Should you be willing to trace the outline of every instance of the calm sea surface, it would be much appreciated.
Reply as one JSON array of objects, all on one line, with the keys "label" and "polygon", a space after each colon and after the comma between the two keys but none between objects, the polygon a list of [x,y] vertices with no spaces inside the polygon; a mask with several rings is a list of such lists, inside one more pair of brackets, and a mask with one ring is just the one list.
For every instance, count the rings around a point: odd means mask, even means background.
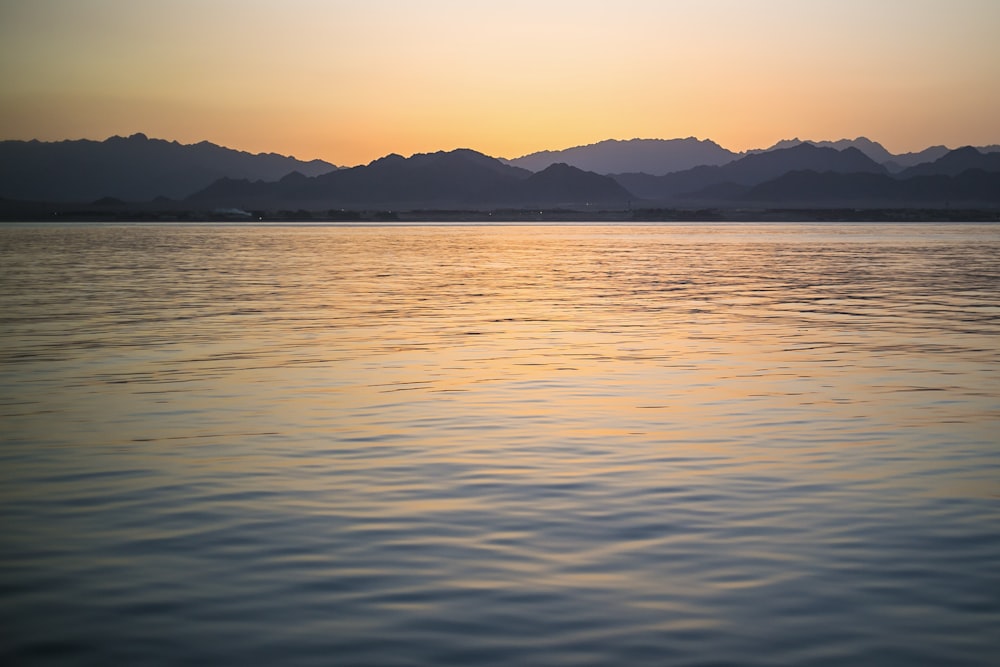
[{"label": "calm sea surface", "polygon": [[0,662],[7,664],[128,665],[789,665],[1000,665],[1000,226],[734,224],[625,226],[0,226]]}]

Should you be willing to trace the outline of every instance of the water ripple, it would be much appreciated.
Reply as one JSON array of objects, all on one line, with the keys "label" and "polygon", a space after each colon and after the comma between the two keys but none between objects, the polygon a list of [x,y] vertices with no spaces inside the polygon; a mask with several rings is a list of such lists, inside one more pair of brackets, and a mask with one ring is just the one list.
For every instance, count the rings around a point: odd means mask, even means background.
[{"label": "water ripple", "polygon": [[0,414],[3,420],[0,454],[0,625],[0,659],[9,664],[568,665],[993,665],[1000,650],[1000,448],[1000,229],[989,225],[816,225],[612,226],[9,226],[0,228]]}]

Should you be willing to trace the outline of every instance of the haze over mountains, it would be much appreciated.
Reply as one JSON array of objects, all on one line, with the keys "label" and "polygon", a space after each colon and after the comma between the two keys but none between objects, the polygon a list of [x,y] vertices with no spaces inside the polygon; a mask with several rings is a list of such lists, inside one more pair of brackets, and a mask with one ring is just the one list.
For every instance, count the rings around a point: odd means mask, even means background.
[{"label": "haze over mountains", "polygon": [[[803,143],[839,150],[854,147],[893,173],[914,165],[939,159],[950,150],[944,146],[931,146],[919,152],[892,154],[880,144],[865,137],[832,141],[818,141],[794,139],[782,140],[767,148],[755,149],[740,153],[730,151],[709,140],[700,140],[691,137],[684,139],[634,139],[626,141],[611,140],[557,151],[542,151],[506,161],[514,165],[536,170],[557,162],[563,162],[584,169],[606,174],[629,173],[644,173],[655,176],[684,170],[699,166],[721,166],[747,155],[791,148]],[[1000,152],[1000,145],[978,147],[981,152]]]},{"label": "haze over mountains", "polygon": [[501,161],[467,149],[415,155],[409,158],[391,155],[362,166],[334,171],[311,179],[295,172],[276,182],[223,179],[190,197],[190,201],[215,206],[239,206],[243,208],[300,207],[308,209],[333,208],[388,208],[544,206],[577,204],[625,205],[633,196],[612,178],[561,164],[552,165],[537,173],[505,164]]},{"label": "haze over mountains", "polygon": [[504,162],[533,171],[539,171],[555,163],[563,163],[588,171],[605,174],[640,172],[656,176],[704,165],[723,165],[741,156],[709,140],[700,140],[691,137],[683,139],[634,139],[625,141],[607,140],[594,144],[555,151],[541,151]]},{"label": "haze over mountains", "polygon": [[826,147],[842,150],[851,147],[856,148],[876,162],[882,164],[890,173],[899,171],[913,165],[938,159],[948,152],[948,148],[942,145],[932,146],[920,151],[894,155],[880,144],[865,137],[860,137],[852,140],[844,139],[836,141],[804,141],[797,139],[783,140],[766,149],[747,151],[751,153],[757,153],[793,147],[801,143],[806,143],[819,147]]},{"label": "haze over mountains", "polygon": [[783,141],[769,148],[734,154],[712,141],[693,139],[611,141],[503,160],[465,149],[410,156],[389,155],[362,166],[341,169],[320,160],[306,162],[274,154],[250,154],[210,144],[183,145],[139,135],[102,141],[31,142],[0,141],[0,196],[9,210],[12,201],[63,202],[128,202],[130,206],[151,208],[260,210],[421,209],[565,208],[577,210],[604,208],[787,206],[960,206],[1000,207],[1000,146],[951,150],[937,146],[915,153],[895,155],[869,139],[815,142]]},{"label": "haze over mountains", "polygon": [[222,177],[276,180],[295,170],[311,177],[337,168],[321,160],[302,161],[277,154],[253,154],[222,147],[208,142],[186,145],[160,139],[151,139],[140,133],[127,137],[114,136],[102,142],[86,140],[50,142],[28,141],[0,141],[0,197],[25,200],[56,201],[91,201],[105,196],[131,201],[148,201],[157,197],[182,198]]},{"label": "haze over mountains", "polygon": [[849,147],[842,150],[801,143],[790,147],[746,155],[721,166],[701,166],[656,177],[645,174],[620,174],[615,177],[633,193],[644,199],[663,200],[679,195],[696,195],[707,189],[725,187],[734,192],[730,186],[752,186],[794,170],[812,170],[820,172],[862,173],[886,173],[886,169],[868,157],[857,148]]}]

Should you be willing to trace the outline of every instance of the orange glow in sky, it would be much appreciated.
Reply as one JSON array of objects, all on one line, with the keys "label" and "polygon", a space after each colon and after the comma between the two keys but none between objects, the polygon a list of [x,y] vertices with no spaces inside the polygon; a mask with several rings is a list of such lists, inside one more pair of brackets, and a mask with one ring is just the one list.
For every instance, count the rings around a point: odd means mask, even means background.
[{"label": "orange glow in sky", "polygon": [[767,146],[783,138],[836,139],[866,135],[898,153],[932,146],[1000,143],[1000,47],[1000,1],[987,0],[507,0],[498,3],[463,0],[87,0],[7,0],[0,9],[0,139],[98,139],[137,132],[187,143],[204,140],[254,152],[275,152],[347,165],[362,164],[391,152],[404,154],[466,147],[504,158],[613,138],[698,136],[737,150]]}]

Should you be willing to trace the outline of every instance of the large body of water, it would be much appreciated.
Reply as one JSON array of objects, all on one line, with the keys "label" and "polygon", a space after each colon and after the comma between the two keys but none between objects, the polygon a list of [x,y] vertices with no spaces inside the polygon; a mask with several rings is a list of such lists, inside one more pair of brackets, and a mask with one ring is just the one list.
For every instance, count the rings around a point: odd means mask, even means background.
[{"label": "large body of water", "polygon": [[126,665],[742,665],[996,665],[1000,660],[1000,226],[734,224],[623,226],[7,226],[0,229],[0,663],[9,664]]}]

